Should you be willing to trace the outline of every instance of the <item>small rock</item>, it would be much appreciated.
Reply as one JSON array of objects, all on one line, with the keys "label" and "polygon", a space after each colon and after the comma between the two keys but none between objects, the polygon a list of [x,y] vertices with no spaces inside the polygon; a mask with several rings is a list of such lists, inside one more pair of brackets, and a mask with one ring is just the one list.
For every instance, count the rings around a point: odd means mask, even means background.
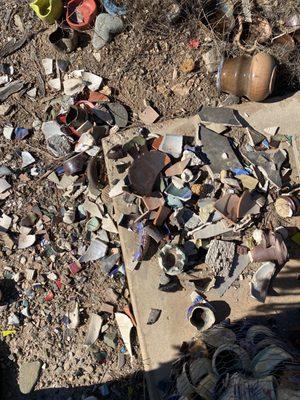
[{"label": "small rock", "polygon": [[92,43],[95,50],[98,50],[105,46],[105,44],[111,41],[113,36],[119,33],[123,30],[123,23],[122,19],[117,16],[112,16],[106,13],[102,13],[97,16],[95,24],[95,29],[93,38]]},{"label": "small rock", "polygon": [[117,345],[117,342],[116,333],[106,333],[104,336],[103,340],[106,345],[114,349],[116,349]]},{"label": "small rock", "polygon": [[185,73],[189,73],[193,71],[195,68],[195,61],[193,59],[189,58],[190,59],[186,59],[181,65],[180,68],[181,72]]},{"label": "small rock", "polygon": [[32,390],[36,384],[38,380],[42,364],[41,361],[35,361],[33,362],[28,362],[21,364],[19,372],[19,385],[21,393],[25,394],[29,394]]}]

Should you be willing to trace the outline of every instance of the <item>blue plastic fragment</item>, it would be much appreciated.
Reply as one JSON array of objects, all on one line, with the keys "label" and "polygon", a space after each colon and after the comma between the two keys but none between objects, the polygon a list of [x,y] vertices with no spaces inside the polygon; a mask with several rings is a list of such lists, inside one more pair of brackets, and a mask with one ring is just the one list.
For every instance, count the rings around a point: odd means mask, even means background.
[{"label": "blue plastic fragment", "polygon": [[55,169],[55,173],[59,176],[60,176],[64,174],[64,167],[62,166],[60,166]]},{"label": "blue plastic fragment", "polygon": [[118,6],[115,4],[110,0],[102,0],[103,5],[107,13],[113,16],[121,16],[126,14],[126,6]]},{"label": "blue plastic fragment", "polygon": [[246,169],[238,168],[234,168],[230,170],[236,175],[250,175],[250,174]]},{"label": "blue plastic fragment", "polygon": [[262,142],[262,144],[265,148],[269,149],[270,147],[269,141],[266,139],[265,138]]},{"label": "blue plastic fragment", "polygon": [[108,396],[110,392],[109,393],[109,389],[107,385],[108,384],[104,384],[100,386],[100,392],[102,396]]},{"label": "blue plastic fragment", "polygon": [[127,351],[125,346],[122,346],[120,350],[120,352],[124,354],[125,352],[126,354],[126,350]]},{"label": "blue plastic fragment", "polygon": [[15,137],[17,140],[21,140],[25,138],[29,135],[30,132],[29,129],[25,128],[15,128],[14,133],[15,133]]}]

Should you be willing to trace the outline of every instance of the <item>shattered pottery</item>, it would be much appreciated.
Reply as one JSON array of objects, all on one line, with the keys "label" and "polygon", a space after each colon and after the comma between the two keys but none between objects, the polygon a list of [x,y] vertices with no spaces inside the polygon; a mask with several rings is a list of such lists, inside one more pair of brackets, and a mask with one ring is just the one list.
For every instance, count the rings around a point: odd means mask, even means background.
[{"label": "shattered pottery", "polygon": [[63,4],[62,0],[36,0],[30,3],[30,7],[34,10],[37,16],[42,20],[51,24],[52,24],[58,19],[59,19],[63,11]]},{"label": "shattered pottery", "polygon": [[275,60],[271,55],[261,52],[252,57],[246,56],[244,55],[240,57],[225,60],[219,67],[218,86],[219,90],[228,93],[241,97],[244,96],[250,100],[258,102],[264,100],[273,92],[276,76],[276,69],[277,69]]},{"label": "shattered pottery", "polygon": [[50,42],[58,51],[68,53],[73,51],[76,49],[78,42],[78,36],[77,31],[73,30],[68,26],[67,25],[63,25],[61,26],[57,26],[55,30],[49,35],[49,40]]},{"label": "shattered pottery", "polygon": [[95,0],[72,0],[67,3],[66,21],[72,29],[81,31],[89,29],[92,25],[96,17],[97,11],[97,6]]},{"label": "shattered pottery", "polygon": [[206,330],[210,328],[215,322],[215,317],[213,308],[203,297],[199,295],[194,292],[191,296],[193,300],[192,305],[188,308],[187,313],[187,317],[189,321],[193,326],[197,328],[197,330],[201,332]]},{"label": "shattered pottery", "polygon": [[173,245],[168,244],[164,246],[159,254],[159,263],[162,269],[169,275],[178,275],[183,272],[186,260],[186,256],[185,255],[178,247]]},{"label": "shattered pottery", "polygon": [[275,208],[278,215],[282,218],[290,218],[294,216],[296,216],[300,214],[300,199],[295,196],[282,196],[277,199],[275,203]]},{"label": "shattered pottery", "polygon": [[254,262],[277,261],[279,265],[284,265],[288,258],[288,252],[285,244],[282,237],[279,233],[269,235],[270,244],[269,248],[263,245],[259,245],[253,248],[250,252],[250,257],[253,263]]}]

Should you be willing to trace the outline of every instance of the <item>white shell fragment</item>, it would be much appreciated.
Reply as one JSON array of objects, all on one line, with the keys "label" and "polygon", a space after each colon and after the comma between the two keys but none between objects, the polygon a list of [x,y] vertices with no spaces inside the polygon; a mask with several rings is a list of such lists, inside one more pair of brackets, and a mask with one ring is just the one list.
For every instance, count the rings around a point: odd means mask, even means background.
[{"label": "white shell fragment", "polygon": [[99,240],[95,239],[96,240],[91,241],[90,245],[86,251],[80,259],[80,262],[85,262],[94,261],[100,259],[104,257],[107,251],[108,246]]},{"label": "white shell fragment", "polygon": [[118,313],[115,313],[116,322],[117,322],[120,333],[121,333],[122,339],[127,350],[131,357],[133,357],[133,353],[132,348],[130,334],[131,336],[131,329],[133,328],[133,324],[131,320],[126,314],[117,312]]},{"label": "white shell fragment", "polygon": [[32,164],[36,161],[34,157],[28,152],[26,151],[22,151],[21,155],[22,159],[22,163],[21,167],[22,169]]},{"label": "white shell fragment", "polygon": [[84,344],[86,346],[90,346],[94,344],[98,338],[103,322],[102,317],[94,313],[90,315],[90,318],[88,328]]},{"label": "white shell fragment", "polygon": [[44,58],[46,59],[42,59],[42,65],[44,69],[45,74],[47,75],[51,75],[53,72],[53,59],[49,58]]},{"label": "white shell fragment", "polygon": [[59,91],[61,90],[61,82],[60,78],[55,78],[48,81],[48,83],[49,87],[54,90]]},{"label": "white shell fragment", "polygon": [[95,74],[88,72],[83,72],[82,75],[81,75],[84,82],[90,91],[97,91],[100,87],[103,81],[103,78]]},{"label": "white shell fragment", "polygon": [[21,234],[19,235],[18,244],[18,249],[24,249],[30,247],[35,243],[36,237],[35,235],[31,235]]},{"label": "white shell fragment", "polygon": [[6,231],[7,230],[10,228],[12,222],[12,218],[7,215],[3,213],[0,219],[0,230]]},{"label": "white shell fragment", "polygon": [[[67,313],[67,315],[70,321],[68,325],[68,328],[72,329],[76,329],[79,325],[79,307],[78,303],[76,303],[74,308],[75,309]],[[102,326],[102,322],[101,320],[101,324]],[[97,316],[98,318],[98,315]]]},{"label": "white shell fragment", "polygon": [[80,78],[72,78],[68,79],[65,79],[63,83],[64,91],[65,94],[69,96],[73,96],[79,93],[83,90],[84,86],[83,80]]},{"label": "white shell fragment", "polygon": [[5,180],[7,179],[1,178],[0,179],[0,193],[2,193],[9,189],[12,186]]}]

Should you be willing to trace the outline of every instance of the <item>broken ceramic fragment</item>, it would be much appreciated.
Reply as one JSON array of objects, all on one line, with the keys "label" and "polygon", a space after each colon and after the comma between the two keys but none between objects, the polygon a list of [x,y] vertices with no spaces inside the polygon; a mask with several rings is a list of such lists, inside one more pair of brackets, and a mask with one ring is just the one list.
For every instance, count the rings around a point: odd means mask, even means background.
[{"label": "broken ceramic fragment", "polygon": [[[202,126],[200,132],[201,140],[203,147],[203,151],[206,155],[208,159],[208,165],[211,170],[213,174],[220,173],[220,171],[225,169],[242,168],[242,166],[237,157],[231,145],[230,140],[226,137],[216,133]],[[221,154],[226,152],[227,156],[226,160],[222,159]]]},{"label": "broken ceramic fragment", "polygon": [[178,247],[173,245],[167,244],[161,250],[159,254],[159,263],[160,267],[164,270],[166,274],[171,275],[178,275],[183,272],[186,260],[186,256],[185,255]]},{"label": "broken ceramic fragment", "polygon": [[123,30],[123,22],[121,18],[117,16],[113,16],[105,13],[101,13],[96,18],[94,35],[92,41],[93,46],[95,50],[99,50],[112,40],[115,35],[119,33]]},{"label": "broken ceramic fragment", "polygon": [[256,272],[253,277],[250,285],[251,291],[251,296],[259,301],[259,302],[264,303],[267,295],[271,280],[274,275],[276,269],[276,265],[275,264],[271,262],[267,262],[262,265]]},{"label": "broken ceramic fragment", "polygon": [[27,234],[20,234],[18,240],[18,248],[21,249],[25,249],[32,246],[35,242],[36,240],[36,236],[32,234],[33,235]]},{"label": "broken ceramic fragment", "polygon": [[144,110],[144,111],[139,114],[139,117],[142,122],[144,122],[145,125],[149,125],[153,123],[159,118],[159,114],[150,106],[147,106]]},{"label": "broken ceramic fragment", "polygon": [[133,327],[133,324],[131,320],[127,315],[123,313],[117,312],[115,315],[116,321],[122,337],[122,339],[127,350],[130,356],[133,357],[133,352],[131,342],[131,331]]},{"label": "broken ceramic fragment", "polygon": [[181,175],[190,162],[190,158],[186,158],[186,159],[179,161],[171,166],[165,170],[165,175],[168,177],[172,177],[177,175]]},{"label": "broken ceramic fragment", "polygon": [[242,126],[240,121],[239,121],[237,117],[238,113],[234,110],[229,108],[221,107],[208,107],[202,106],[198,113],[201,119],[201,122],[206,123],[215,123],[227,126],[238,126],[238,127]]},{"label": "broken ceramic fragment", "polygon": [[280,265],[284,265],[288,258],[288,253],[287,248],[282,237],[279,233],[275,232],[268,232],[263,242],[257,246],[252,249],[249,253],[252,262],[276,261]]},{"label": "broken ceramic fragment", "polygon": [[299,215],[300,211],[300,200],[295,196],[281,196],[276,200],[275,204],[275,208],[278,215],[282,218],[291,218],[291,217]]},{"label": "broken ceramic fragment", "polygon": [[141,155],[140,157],[134,160],[128,171],[128,177],[132,188],[134,192],[140,195],[151,195],[154,184],[158,176],[162,169],[170,163],[170,158],[166,155],[158,151],[152,151]]},{"label": "broken ceramic fragment", "polygon": [[269,181],[278,188],[282,187],[282,179],[280,173],[281,168],[286,159],[286,150],[278,149],[274,151],[253,151],[245,152],[244,155],[251,163],[259,168],[267,180]]},{"label": "broken ceramic fragment", "polygon": [[192,195],[192,193],[190,189],[186,186],[183,187],[179,189],[172,183],[165,189],[165,193],[170,196],[172,196],[172,197],[185,202],[191,199]]},{"label": "broken ceramic fragment", "polygon": [[158,309],[156,309],[152,308],[150,311],[147,322],[147,325],[152,325],[157,322],[160,317],[162,310]]},{"label": "broken ceramic fragment", "polygon": [[181,135],[176,135],[166,134],[163,138],[163,139],[160,145],[159,150],[172,156],[175,158],[179,158],[181,156],[182,152],[183,140],[183,136]]},{"label": "broken ceramic fragment", "polygon": [[79,261],[84,263],[97,260],[103,258],[105,255],[108,247],[106,244],[99,240],[96,239],[92,241],[90,245],[86,251],[81,257]]},{"label": "broken ceramic fragment", "polygon": [[215,323],[215,319],[214,310],[212,306],[201,296],[197,292],[193,292],[191,295],[192,301],[192,305],[188,308],[187,312],[187,316],[189,321],[193,326],[197,328],[198,331],[204,331],[209,328]]},{"label": "broken ceramic fragment", "polygon": [[91,346],[95,343],[98,338],[103,322],[103,321],[102,317],[94,313],[93,312],[90,316],[89,323],[84,343],[85,346]]}]

